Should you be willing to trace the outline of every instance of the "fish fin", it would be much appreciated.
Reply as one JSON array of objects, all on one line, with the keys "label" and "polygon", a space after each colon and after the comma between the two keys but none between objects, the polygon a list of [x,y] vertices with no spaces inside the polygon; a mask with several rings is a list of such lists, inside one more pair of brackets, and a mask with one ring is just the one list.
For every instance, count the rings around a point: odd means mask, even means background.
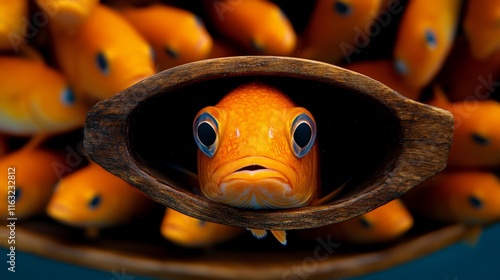
[{"label": "fish fin", "polygon": [[267,231],[265,230],[252,229],[248,229],[252,234],[252,235],[258,239],[260,239],[266,236],[267,235]]},{"label": "fish fin", "polygon": [[432,89],[433,96],[432,97],[427,103],[430,105],[440,108],[444,109],[448,109],[450,107],[451,103],[445,93],[442,87],[438,85],[434,85]]},{"label": "fish fin", "polygon": [[85,236],[89,239],[97,239],[99,237],[100,233],[99,229],[94,227],[90,227],[85,229]]},{"label": "fish fin", "polygon": [[286,231],[282,230],[271,230],[271,232],[276,239],[283,245],[286,245],[287,243],[286,235]]},{"label": "fish fin", "polygon": [[339,187],[330,193],[323,197],[316,200],[311,203],[311,205],[320,205],[326,203],[332,199],[336,196],[341,192],[343,191],[343,190],[354,177],[355,175],[354,173],[350,178]]},{"label": "fish fin", "polygon": [[471,227],[471,228],[467,234],[465,236],[463,240],[463,242],[471,247],[475,247],[479,241],[482,231],[482,227],[480,226],[473,226],[475,227]]}]

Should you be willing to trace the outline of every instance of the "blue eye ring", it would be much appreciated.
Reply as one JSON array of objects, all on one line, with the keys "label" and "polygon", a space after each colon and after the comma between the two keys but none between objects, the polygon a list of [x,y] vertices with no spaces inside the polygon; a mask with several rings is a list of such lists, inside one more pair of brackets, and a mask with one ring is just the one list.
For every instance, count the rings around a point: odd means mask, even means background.
[{"label": "blue eye ring", "polygon": [[313,146],[315,142],[317,131],[315,122],[306,114],[304,113],[297,116],[293,122],[290,130],[292,151],[297,158],[301,158],[305,156],[309,152]]},{"label": "blue eye ring", "polygon": [[22,188],[21,188],[18,186],[17,185],[14,193],[14,199],[17,203],[22,195]]},{"label": "blue eye ring", "polygon": [[477,133],[473,133],[471,139],[477,144],[481,146],[487,146],[489,145],[491,141],[488,138],[481,135]]},{"label": "blue eye ring", "polygon": [[209,157],[213,157],[217,149],[218,144],[219,140],[218,133],[219,135],[219,128],[217,120],[210,114],[206,112],[203,112],[196,118],[193,124],[193,133],[195,141],[198,147],[203,153]]},{"label": "blue eye ring", "polygon": [[166,47],[165,48],[165,53],[170,57],[174,59],[176,59],[180,57],[179,52],[174,49],[174,48],[168,46]]},{"label": "blue eye ring", "polygon": [[101,196],[99,195],[94,195],[90,201],[89,201],[88,205],[90,209],[96,209],[101,204],[102,200]]},{"label": "blue eye ring", "polygon": [[339,14],[343,16],[347,16],[351,15],[352,11],[351,7],[347,4],[342,2],[343,1],[336,1],[334,5],[334,10]]},{"label": "blue eye ring", "polygon": [[470,205],[475,209],[481,209],[485,206],[484,205],[482,201],[482,200],[473,195],[471,195],[468,199]]},{"label": "blue eye ring", "polygon": [[359,221],[360,221],[361,226],[366,229],[371,229],[373,226],[373,224],[364,217],[360,217]]},{"label": "blue eye ring", "polygon": [[75,104],[76,102],[76,98],[75,94],[71,88],[67,87],[63,89],[63,90],[61,93],[61,101],[64,105],[69,106],[71,106]]},{"label": "blue eye ring", "polygon": [[99,70],[104,76],[109,75],[110,72],[108,59],[106,57],[104,53],[100,52],[96,54],[96,63]]},{"label": "blue eye ring", "polygon": [[426,44],[430,47],[428,48],[435,49],[437,46],[437,37],[435,33],[432,29],[426,29],[425,32],[425,38]]},{"label": "blue eye ring", "polygon": [[409,72],[409,70],[407,64],[401,59],[395,59],[394,64],[394,68],[396,72],[400,75],[404,76],[408,74]]},{"label": "blue eye ring", "polygon": [[205,227],[207,223],[207,222],[203,220],[199,220],[198,225],[200,227]]}]

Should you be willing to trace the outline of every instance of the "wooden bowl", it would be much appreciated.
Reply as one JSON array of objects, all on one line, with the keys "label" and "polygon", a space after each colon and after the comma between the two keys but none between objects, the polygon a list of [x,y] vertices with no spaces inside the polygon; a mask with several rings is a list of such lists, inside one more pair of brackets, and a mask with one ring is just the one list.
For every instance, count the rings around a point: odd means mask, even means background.
[{"label": "wooden bowl", "polygon": [[[91,159],[144,192],[157,202],[198,219],[246,228],[286,230],[317,227],[346,220],[374,209],[398,197],[420,182],[445,168],[452,139],[453,119],[449,112],[407,99],[383,84],[365,76],[345,69],[321,62],[285,57],[259,56],[245,56],[205,60],[179,66],[154,75],[110,98],[94,105],[88,113],[85,128],[85,148]],[[195,114],[203,107],[216,104],[218,100],[236,86],[255,80],[261,80],[277,87],[287,94],[300,106],[307,108],[315,117],[318,129],[318,143],[320,148],[321,188],[324,193],[328,193],[355,175],[340,196],[324,205],[278,210],[254,210],[240,209],[210,201],[196,191],[196,184],[180,170],[196,171],[196,147],[192,134],[192,124]]]}]

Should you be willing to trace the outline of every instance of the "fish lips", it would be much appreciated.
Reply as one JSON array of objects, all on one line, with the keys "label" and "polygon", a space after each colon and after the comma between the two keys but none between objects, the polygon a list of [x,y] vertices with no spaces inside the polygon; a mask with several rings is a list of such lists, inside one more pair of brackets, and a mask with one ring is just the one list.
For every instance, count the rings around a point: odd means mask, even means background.
[{"label": "fish lips", "polygon": [[209,199],[225,204],[240,208],[259,209],[270,209],[291,208],[304,206],[310,201],[310,197],[298,191],[295,187],[298,177],[297,171],[290,166],[277,160],[265,157],[246,157],[236,161],[230,162],[219,167],[212,178],[221,178],[218,182],[214,182],[216,191],[208,195]]}]

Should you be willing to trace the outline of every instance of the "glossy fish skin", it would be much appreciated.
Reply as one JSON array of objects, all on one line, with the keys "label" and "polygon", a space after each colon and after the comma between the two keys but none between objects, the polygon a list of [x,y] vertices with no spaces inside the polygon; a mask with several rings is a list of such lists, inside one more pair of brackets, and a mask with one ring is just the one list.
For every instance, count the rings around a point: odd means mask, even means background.
[{"label": "glossy fish skin", "polygon": [[[8,201],[13,200],[7,197],[13,195],[15,198],[15,217],[19,219],[25,219],[45,213],[45,208],[53,192],[55,186],[59,179],[56,172],[53,167],[54,163],[64,164],[64,158],[63,154],[38,148],[21,148],[20,150],[14,151],[5,156],[0,158],[0,167],[2,170],[0,178],[5,185],[5,191],[0,192],[0,218],[5,219],[9,217],[8,212]],[[14,177],[15,193],[7,192],[12,189],[7,187],[9,168],[15,168]]]},{"label": "glossy fish skin", "polygon": [[468,100],[457,102],[449,103],[445,95],[438,86],[435,89],[435,98],[427,103],[449,111],[454,115],[454,129],[453,142],[449,153],[448,166],[455,168],[494,168],[500,165],[500,126],[500,103],[494,100]]},{"label": "glossy fish skin", "polygon": [[463,22],[464,30],[473,54],[476,59],[480,60],[484,60],[493,55],[493,53],[500,51],[500,3],[496,0],[478,0],[472,1],[468,0],[465,12],[465,16]]},{"label": "glossy fish skin", "polygon": [[293,153],[291,132],[294,120],[298,117],[310,120],[309,127],[315,126],[312,114],[305,109],[294,105],[291,100],[276,89],[266,85],[257,83],[251,83],[239,87],[226,95],[217,105],[204,108],[197,114],[193,128],[196,143],[200,145],[199,124],[208,124],[215,129],[216,141],[210,148],[217,148],[210,158],[199,145],[198,154],[198,173],[201,191],[209,199],[236,207],[257,209],[290,208],[308,205],[317,196],[318,172],[318,157],[314,131],[308,141],[309,152],[299,158]]},{"label": "glossy fish skin", "polygon": [[346,50],[342,49],[344,43],[355,47],[354,40],[360,29],[363,34],[367,26],[375,19],[383,1],[379,0],[318,0],[316,3],[309,22],[305,30],[300,37],[301,41],[297,56],[304,58],[316,60],[334,64],[340,63],[344,58]]},{"label": "glossy fish skin", "polygon": [[389,242],[395,240],[403,235],[414,226],[414,220],[412,215],[400,199],[396,199],[388,203],[360,216],[339,223],[328,225],[323,227],[312,229],[300,230],[298,234],[307,239],[315,239],[319,236],[331,236],[332,240],[354,244],[371,244]]},{"label": "glossy fish skin", "polygon": [[211,50],[213,43],[211,36],[205,28],[203,23],[200,18],[190,11],[170,6],[158,4],[154,4],[146,7],[130,8],[123,9],[120,12],[148,41],[153,46],[159,66],[159,70],[164,70],[182,64],[207,58]]},{"label": "glossy fish skin", "polygon": [[57,30],[72,35],[83,22],[89,18],[94,8],[99,2],[99,0],[59,0],[55,1],[45,0],[35,0],[38,7],[50,16],[50,21],[55,25]]},{"label": "glossy fish skin", "polygon": [[384,84],[393,89],[404,96],[413,100],[418,100],[420,96],[420,91],[416,90],[408,85],[406,83],[395,71],[392,63],[390,60],[386,60],[380,59],[381,60],[369,61],[363,61],[355,62],[342,66],[348,69],[360,73],[376,80]]},{"label": "glossy fish skin", "polygon": [[83,126],[84,120],[88,107],[82,98],[74,93],[61,73],[39,61],[28,59],[6,56],[0,56],[0,63],[1,67],[0,72],[0,132],[20,136],[29,136],[40,133],[56,133],[65,132]]},{"label": "glossy fish skin", "polygon": [[151,200],[138,190],[119,178],[108,172],[98,165],[92,162],[89,165],[63,178],[58,184],[54,193],[50,200],[46,210],[48,215],[59,222],[72,226],[90,230],[98,230],[103,228],[110,227],[125,223],[136,217],[144,214],[151,210],[154,204]]},{"label": "glossy fish skin", "polygon": [[161,226],[161,234],[168,240],[180,246],[192,248],[206,248],[232,239],[245,232],[245,229],[241,228],[203,221],[183,214],[172,209],[166,209],[164,217]]},{"label": "glossy fish skin", "polygon": [[24,32],[25,23],[22,19],[27,19],[28,13],[28,0],[2,0],[0,3],[0,50],[14,50],[13,40],[17,43],[18,38],[24,38],[25,30]]},{"label": "glossy fish skin", "polygon": [[296,46],[297,37],[293,28],[289,20],[283,13],[279,6],[269,1],[263,0],[242,0],[240,1],[207,1],[207,3],[215,3],[217,4],[207,6],[210,16],[211,21],[221,35],[229,39],[246,48],[249,53],[261,55],[290,55],[294,50]]},{"label": "glossy fish skin", "polygon": [[459,170],[455,171],[445,171],[425,181],[408,192],[404,197],[405,202],[411,210],[433,219],[448,223],[452,223],[456,222],[474,225],[481,225],[500,220],[500,179],[495,174],[486,171],[468,170]]},{"label": "glossy fish skin", "polygon": [[93,10],[90,17],[79,27],[73,36],[62,34],[54,31],[52,25],[52,41],[57,62],[77,92],[81,92],[88,95],[89,99],[96,100],[106,99],[155,73],[153,53],[147,41],[139,34],[137,30],[116,11],[99,3]]},{"label": "glossy fish skin", "polygon": [[419,0],[413,0],[408,3],[405,9],[402,19],[399,25],[393,52],[394,66],[398,74],[412,87],[419,90],[430,83],[433,78],[437,75],[450,51],[454,40],[459,18],[461,4],[461,0],[445,0],[441,1]]}]

